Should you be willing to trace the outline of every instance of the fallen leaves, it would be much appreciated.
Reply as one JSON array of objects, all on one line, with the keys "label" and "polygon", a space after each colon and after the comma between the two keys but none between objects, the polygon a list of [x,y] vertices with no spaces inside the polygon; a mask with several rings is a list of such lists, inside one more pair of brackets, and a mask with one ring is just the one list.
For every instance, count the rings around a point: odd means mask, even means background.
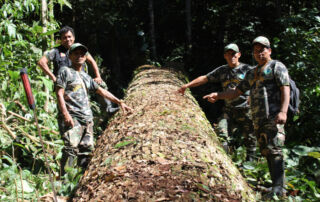
[{"label": "fallen leaves", "polygon": [[234,201],[247,200],[254,201],[253,193],[227,155],[223,152],[210,124],[194,98],[187,92],[184,97],[176,93],[178,87],[183,84],[174,72],[166,69],[149,68],[139,72],[128,88],[126,102],[130,106],[134,108],[133,113],[124,118],[118,114],[109,125],[107,129],[97,142],[93,156],[85,175],[82,179],[73,201],[120,201],[124,200],[147,201],[178,201],[203,200]]}]

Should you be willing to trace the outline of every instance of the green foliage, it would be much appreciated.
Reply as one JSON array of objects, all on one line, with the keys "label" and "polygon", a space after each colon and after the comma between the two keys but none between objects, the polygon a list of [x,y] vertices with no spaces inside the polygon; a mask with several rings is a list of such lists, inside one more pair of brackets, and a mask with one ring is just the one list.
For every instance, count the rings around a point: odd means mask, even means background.
[{"label": "green foliage", "polygon": [[[50,168],[56,177],[59,170],[59,166],[58,162],[61,157],[62,142],[59,136],[51,131],[57,131],[55,95],[49,93],[48,112],[44,111],[43,107],[47,101],[47,94],[43,92],[44,85],[52,92],[52,82],[45,77],[36,65],[42,54],[41,47],[47,47],[51,42],[49,36],[57,31],[58,23],[53,19],[53,15],[48,17],[52,20],[46,25],[49,31],[44,33],[39,21],[41,4],[36,0],[17,1],[1,1],[0,15],[0,19],[3,19],[0,24],[0,101],[1,117],[0,124],[4,127],[0,127],[0,201],[13,201],[19,199],[32,200],[52,191],[44,161],[44,152],[48,154]],[[20,79],[19,70],[22,68],[27,68],[31,85],[38,109],[37,115],[39,120],[40,125],[46,127],[41,132],[45,143],[46,151],[42,150],[36,126],[34,124],[33,115],[34,111],[29,110],[23,86]],[[13,112],[19,115],[15,115],[9,112]],[[67,1],[60,1],[61,4]],[[15,140],[12,136],[16,136]]]},{"label": "green foliage", "polygon": [[[150,45],[149,23],[147,9],[147,1],[83,0],[54,0],[50,8],[55,8],[60,20],[67,24],[75,26],[77,40],[88,45],[93,55],[102,54],[98,63],[109,67],[111,77],[111,91],[117,93],[113,88],[119,90],[131,79],[131,72],[134,68],[147,62],[158,66],[165,63],[184,66],[191,79],[208,72],[225,62],[222,56],[223,47],[226,43],[235,42],[239,45],[242,52],[241,60],[254,65],[251,55],[251,41],[255,36],[266,35],[272,42],[273,58],[281,60],[288,68],[291,76],[296,82],[301,91],[301,102],[300,114],[296,117],[294,122],[287,125],[286,166],[287,185],[290,193],[289,201],[319,201],[320,171],[319,158],[320,128],[320,70],[318,66],[320,59],[319,49],[320,45],[320,30],[319,1],[297,1],[289,3],[285,1],[268,1],[264,2],[240,0],[236,2],[214,1],[207,0],[199,1],[192,1],[192,45],[189,53],[184,37],[185,33],[185,1],[179,0],[168,3],[162,0],[154,1],[155,28],[158,58],[156,62],[149,59]],[[38,110],[39,123],[49,129],[41,129],[49,155],[50,166],[56,177],[58,173],[62,144],[60,137],[50,131],[57,130],[55,94],[49,93],[49,103],[47,103],[47,95],[42,89],[46,86],[51,93],[54,85],[35,65],[42,53],[42,49],[46,49],[52,41],[51,35],[58,31],[58,23],[49,11],[47,30],[44,34],[40,21],[40,1],[32,0],[15,0],[13,1],[1,1],[0,16],[0,101],[2,113],[1,125],[5,124],[11,130],[12,134],[1,126],[0,131],[0,200],[14,200],[23,196],[25,200],[31,200],[51,191],[44,163],[44,158],[36,128],[33,124],[33,111],[29,111],[19,75],[20,68],[27,68]],[[270,184],[270,178],[265,160],[260,158],[257,162],[245,162],[245,149],[240,144],[234,150],[233,160],[242,170],[248,181],[253,185]],[[78,170],[69,170],[64,183],[57,180],[56,185],[60,194],[69,195],[75,187],[80,175]],[[200,101],[209,118],[214,121],[212,114],[217,114],[218,108],[208,107]],[[212,85],[198,89],[199,101],[203,95],[212,90]],[[114,146],[119,148],[136,143],[131,140],[125,140]],[[9,114],[8,110],[32,121],[29,122]],[[95,131],[104,131],[101,125],[97,124]],[[44,104],[48,104],[48,112],[43,110]],[[14,141],[11,135],[18,136]],[[106,160],[106,164],[110,164],[111,160]],[[95,119],[95,124],[102,121]],[[22,192],[21,182],[25,191]],[[98,108],[94,102],[93,108]]]}]

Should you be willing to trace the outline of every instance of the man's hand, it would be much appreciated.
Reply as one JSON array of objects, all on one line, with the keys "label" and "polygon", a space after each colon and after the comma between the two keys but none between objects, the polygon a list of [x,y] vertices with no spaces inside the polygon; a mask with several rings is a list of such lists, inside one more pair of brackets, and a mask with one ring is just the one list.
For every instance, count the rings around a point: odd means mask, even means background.
[{"label": "man's hand", "polygon": [[121,109],[125,114],[130,113],[134,110],[128,106],[123,102],[121,100],[120,104],[119,104]]},{"label": "man's hand", "polygon": [[183,85],[179,90],[178,88],[178,93],[182,94],[183,96],[184,94],[186,89],[187,89],[186,85]]},{"label": "man's hand", "polygon": [[72,118],[70,114],[68,113],[64,115],[64,121],[66,125],[71,127],[72,129],[74,127],[74,123]]},{"label": "man's hand", "polygon": [[101,77],[97,77],[93,79],[96,83],[101,84],[102,82],[102,81]]},{"label": "man's hand", "polygon": [[287,119],[287,113],[286,112],[282,112],[280,111],[276,117],[275,122],[278,124],[285,124]]},{"label": "man's hand", "polygon": [[203,99],[208,99],[206,100],[212,103],[215,103],[218,99],[218,93],[215,92],[204,96]]},{"label": "man's hand", "polygon": [[56,78],[53,74],[52,77],[50,77],[53,82],[55,83],[57,79]]}]

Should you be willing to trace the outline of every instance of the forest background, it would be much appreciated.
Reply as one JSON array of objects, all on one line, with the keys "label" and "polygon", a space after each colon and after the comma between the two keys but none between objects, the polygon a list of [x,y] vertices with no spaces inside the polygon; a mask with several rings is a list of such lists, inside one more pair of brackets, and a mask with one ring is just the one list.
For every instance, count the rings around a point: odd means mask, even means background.
[{"label": "forest background", "polygon": [[[12,200],[18,198],[29,199],[42,196],[51,191],[44,164],[44,158],[32,113],[28,108],[19,73],[20,68],[27,68],[38,108],[38,115],[44,137],[51,168],[54,172],[58,172],[61,155],[62,141],[57,133],[58,129],[56,119],[56,105],[52,82],[45,76],[36,64],[44,51],[57,45],[57,31],[66,24],[75,29],[76,41],[85,44],[97,61],[104,79],[107,83],[110,91],[119,97],[123,97],[136,67],[145,64],[174,68],[184,72],[187,81],[209,72],[225,63],[223,56],[223,47],[227,44],[233,42],[238,44],[242,53],[241,61],[249,64],[254,65],[251,42],[256,36],[263,35],[268,37],[272,44],[272,58],[282,61],[287,67],[291,76],[301,91],[300,113],[287,124],[287,137],[285,150],[287,183],[290,195],[289,200],[301,200],[320,201],[320,104],[320,67],[320,29],[319,0],[309,1],[294,1],[276,0],[272,1],[246,0],[215,1],[207,0],[198,1],[186,0],[167,1],[163,0],[134,1],[130,0],[68,0],[18,0],[0,0],[0,81],[1,126],[0,131],[0,200]],[[242,172],[248,181],[254,187],[259,184],[270,183],[266,163],[262,158],[252,163],[244,162],[244,148],[239,144],[235,149],[232,158],[237,165],[242,166]],[[214,123],[221,112],[222,102],[213,105],[202,100],[202,96],[220,88],[218,84],[208,84],[191,90],[210,121]],[[70,173],[67,184],[62,184],[58,179],[55,183],[60,195],[70,195],[80,176],[76,171]]]}]

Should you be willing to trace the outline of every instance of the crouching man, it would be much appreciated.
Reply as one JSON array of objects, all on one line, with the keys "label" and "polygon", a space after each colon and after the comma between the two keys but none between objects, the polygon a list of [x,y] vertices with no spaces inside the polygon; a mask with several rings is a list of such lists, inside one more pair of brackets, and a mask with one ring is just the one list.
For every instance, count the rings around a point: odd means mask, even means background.
[{"label": "crouching man", "polygon": [[124,114],[133,110],[123,102],[114,96],[114,95],[100,87],[91,77],[82,70],[82,65],[84,64],[88,50],[85,46],[79,43],[75,43],[70,48],[69,53],[69,57],[71,61],[71,67],[64,66],[60,68],[57,75],[56,88],[59,109],[58,118],[59,130],[64,142],[63,155],[61,161],[61,176],[65,175],[65,166],[73,167],[78,166],[86,169],[91,157],[91,153],[94,148],[93,125],[93,117],[89,102],[88,91],[92,91],[106,98],[119,105]]}]

